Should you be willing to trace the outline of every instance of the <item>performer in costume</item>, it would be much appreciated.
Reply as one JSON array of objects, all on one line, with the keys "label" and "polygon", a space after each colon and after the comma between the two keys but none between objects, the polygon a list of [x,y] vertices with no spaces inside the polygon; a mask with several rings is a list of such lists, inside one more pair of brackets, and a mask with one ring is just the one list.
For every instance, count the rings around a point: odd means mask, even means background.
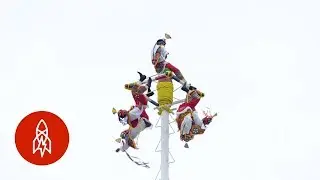
[{"label": "performer in costume", "polygon": [[204,94],[198,90],[194,88],[188,90],[185,86],[181,89],[187,92],[186,99],[186,101],[180,105],[178,109],[176,115],[177,113],[176,121],[178,125],[178,128],[180,132],[180,139],[183,141],[188,142],[194,138],[194,135],[200,134],[204,133],[206,129],[206,125],[209,125],[216,114],[212,116],[211,115],[207,115],[202,119],[201,120],[196,109],[196,107],[202,97],[204,97]]},{"label": "performer in costume", "polygon": [[[187,83],[187,82],[184,77],[180,70],[170,63],[166,61],[167,57],[169,53],[167,51],[165,47],[166,43],[166,39],[159,39],[154,46],[152,52],[152,63],[154,66],[156,72],[160,74],[165,73],[169,71],[173,72],[179,79],[185,83]],[[168,78],[159,80],[160,81],[167,81],[167,82],[171,81],[171,78]]]},{"label": "performer in costume", "polygon": [[[139,82],[131,83],[129,84],[125,84],[125,89],[132,90],[132,89],[134,90],[138,90],[137,94],[138,93],[143,94],[145,91],[147,86],[148,91],[147,96],[148,97],[150,97],[154,95],[154,93],[155,92],[151,91],[151,85],[152,81],[151,77],[148,78],[147,85],[145,86],[140,86],[143,81],[148,77],[140,72],[138,72],[139,76]],[[136,88],[139,87],[139,89]]]},{"label": "performer in costume", "polygon": [[149,81],[147,85],[139,85],[139,83],[131,84],[125,86],[126,88],[131,90],[132,95],[136,105],[132,106],[129,110],[124,110],[122,109],[117,112],[114,108],[113,110],[113,114],[117,113],[118,117],[119,122],[125,125],[129,124],[129,128],[121,133],[120,136],[121,140],[121,144],[120,148],[117,149],[116,152],[122,151],[123,152],[127,150],[130,147],[137,149],[136,142],[135,144],[135,139],[141,132],[147,128],[153,127],[152,126],[151,122],[150,124],[148,113],[147,115],[146,110],[148,103],[147,97],[144,93],[146,90],[150,88],[150,86],[151,82]]}]

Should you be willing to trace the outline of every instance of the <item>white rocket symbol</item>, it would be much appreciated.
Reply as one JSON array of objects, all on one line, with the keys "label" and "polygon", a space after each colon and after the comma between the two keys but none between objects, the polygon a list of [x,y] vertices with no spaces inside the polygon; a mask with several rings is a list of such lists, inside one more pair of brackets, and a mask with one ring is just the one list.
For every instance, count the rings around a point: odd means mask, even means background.
[{"label": "white rocket symbol", "polygon": [[36,133],[35,137],[33,141],[33,153],[34,155],[37,151],[41,151],[40,152],[41,157],[43,157],[46,150],[50,155],[51,153],[51,141],[48,135],[49,135],[48,131],[48,127],[44,120],[42,118],[37,125],[36,129]]}]

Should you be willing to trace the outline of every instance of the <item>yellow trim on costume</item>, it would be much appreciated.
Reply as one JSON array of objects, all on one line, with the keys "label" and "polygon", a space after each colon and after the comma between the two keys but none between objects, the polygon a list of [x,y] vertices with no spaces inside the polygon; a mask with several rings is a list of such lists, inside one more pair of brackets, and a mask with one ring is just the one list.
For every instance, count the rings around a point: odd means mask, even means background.
[{"label": "yellow trim on costume", "polygon": [[173,76],[173,72],[171,71],[165,71],[165,74],[168,78],[172,78]]},{"label": "yellow trim on costume", "polygon": [[134,86],[138,85],[138,83],[136,82],[133,83],[125,84],[125,89],[130,90],[132,90]]},{"label": "yellow trim on costume", "polygon": [[204,93],[198,90],[196,90],[198,94],[200,97],[204,97],[206,95]]},{"label": "yellow trim on costume", "polygon": [[180,113],[176,119],[177,124],[178,123],[182,123],[182,122],[186,116],[190,114],[191,116],[192,122],[193,120],[192,111],[191,110],[187,110],[187,111],[181,114]]},{"label": "yellow trim on costume", "polygon": [[201,98],[205,97],[204,96],[204,93],[198,90],[192,90],[188,92],[186,96],[186,102],[190,102],[189,101],[192,95],[192,93],[196,92],[200,97]]}]

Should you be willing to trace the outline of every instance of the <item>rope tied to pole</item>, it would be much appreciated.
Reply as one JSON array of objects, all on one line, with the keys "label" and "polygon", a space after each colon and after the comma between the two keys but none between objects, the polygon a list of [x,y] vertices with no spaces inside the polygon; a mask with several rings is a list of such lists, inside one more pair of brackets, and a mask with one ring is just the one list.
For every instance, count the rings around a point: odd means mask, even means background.
[{"label": "rope tied to pole", "polygon": [[174,89],[173,84],[172,82],[158,82],[157,85],[158,98],[159,108],[159,115],[161,114],[163,110],[165,110],[169,112],[173,112],[172,111],[168,105],[171,105],[173,102],[173,93]]}]

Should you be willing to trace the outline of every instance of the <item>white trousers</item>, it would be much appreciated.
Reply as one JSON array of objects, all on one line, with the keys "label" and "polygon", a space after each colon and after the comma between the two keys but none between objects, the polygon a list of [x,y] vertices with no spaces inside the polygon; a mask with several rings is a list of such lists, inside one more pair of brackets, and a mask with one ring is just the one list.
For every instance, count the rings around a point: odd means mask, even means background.
[{"label": "white trousers", "polygon": [[[129,130],[129,136],[133,141],[146,127],[144,120],[140,118],[136,127]],[[130,147],[127,140],[122,140],[121,146],[120,149],[123,153],[125,151]]]},{"label": "white trousers", "polygon": [[184,119],[181,124],[181,133],[182,135],[189,134],[192,127],[192,122],[193,122],[197,125],[198,125],[203,129],[205,129],[205,127],[203,123],[203,122],[198,115],[197,111],[193,111],[192,115],[193,119],[192,121],[191,114],[188,114],[188,115],[184,117]]}]

